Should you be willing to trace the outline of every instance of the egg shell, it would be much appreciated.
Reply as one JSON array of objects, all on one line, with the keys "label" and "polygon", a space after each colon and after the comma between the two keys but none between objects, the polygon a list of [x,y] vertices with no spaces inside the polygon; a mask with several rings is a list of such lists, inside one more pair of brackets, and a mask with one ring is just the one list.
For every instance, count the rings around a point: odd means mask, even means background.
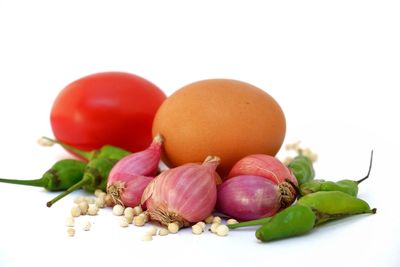
[{"label": "egg shell", "polygon": [[222,177],[226,176],[232,166],[240,159],[251,154],[266,154],[274,156],[279,150],[285,137],[286,123],[284,114],[278,103],[266,92],[250,84],[236,80],[226,79],[210,79],[192,83],[178,90],[165,100],[158,110],[154,119],[152,131],[154,137],[159,132],[165,139],[164,145],[163,160],[168,167],[175,167],[190,162],[201,162],[209,155],[214,155],[221,158],[221,163],[217,170]]}]

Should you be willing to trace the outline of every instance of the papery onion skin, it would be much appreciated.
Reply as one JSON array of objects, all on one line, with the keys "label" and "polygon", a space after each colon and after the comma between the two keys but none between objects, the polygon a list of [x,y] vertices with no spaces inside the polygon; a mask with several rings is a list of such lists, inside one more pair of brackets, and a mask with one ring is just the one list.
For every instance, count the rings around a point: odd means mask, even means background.
[{"label": "papery onion skin", "polygon": [[251,175],[260,176],[270,180],[274,183],[278,184],[289,181],[295,186],[299,185],[298,184],[297,180],[288,167],[276,158],[272,156],[264,154],[253,154],[245,157],[238,161],[232,168],[227,177],[227,179],[241,175]]},{"label": "papery onion skin", "polygon": [[272,216],[281,209],[281,192],[279,186],[271,181],[263,177],[251,175],[242,175],[240,176],[233,177],[225,181],[218,188],[217,210],[231,217],[241,221],[252,220]]},{"label": "papery onion skin", "polygon": [[107,185],[107,191],[113,198],[114,202],[129,207],[134,207],[140,204],[141,197],[144,190],[157,173],[161,155],[161,149],[163,141],[161,136],[157,135],[151,144],[147,149],[127,156],[118,161],[109,174]]},{"label": "papery onion skin", "polygon": [[207,160],[202,164],[188,163],[175,168],[164,171],[151,182],[145,190],[142,197],[142,204],[146,206],[151,219],[165,225],[172,222],[176,222],[182,227],[203,220],[211,214],[215,206],[217,197],[217,192],[215,178],[215,170],[219,163],[219,158],[215,157]]},{"label": "papery onion skin", "polygon": [[[129,177],[129,182],[115,182],[109,187],[108,191],[113,192],[115,190],[119,191],[121,190],[118,197],[115,197],[114,201],[119,204],[121,204],[126,207],[135,207],[140,205],[143,192],[147,186],[154,178],[154,177],[135,175]],[[114,187],[114,190],[110,188]],[[112,193],[111,194],[113,197]]]},{"label": "papery onion skin", "polygon": [[161,155],[161,148],[163,141],[162,137],[158,134],[148,148],[142,151],[128,155],[118,161],[114,167],[111,171],[108,180],[109,184],[116,180],[121,179],[121,176],[115,177],[116,173],[123,173],[139,175],[148,176],[156,176]]}]

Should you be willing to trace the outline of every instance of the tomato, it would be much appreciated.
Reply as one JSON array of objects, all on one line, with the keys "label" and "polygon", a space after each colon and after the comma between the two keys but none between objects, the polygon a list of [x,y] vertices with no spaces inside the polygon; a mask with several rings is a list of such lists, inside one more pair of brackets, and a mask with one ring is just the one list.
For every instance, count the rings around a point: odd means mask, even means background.
[{"label": "tomato", "polygon": [[65,87],[56,98],[53,104],[50,117],[51,125],[54,135],[58,140],[85,150],[97,149],[106,144],[117,146],[132,152],[143,150],[152,142],[151,132],[153,119],[158,108],[167,96],[156,86],[150,82],[136,75],[120,72],[103,72],[84,77],[73,82]]}]

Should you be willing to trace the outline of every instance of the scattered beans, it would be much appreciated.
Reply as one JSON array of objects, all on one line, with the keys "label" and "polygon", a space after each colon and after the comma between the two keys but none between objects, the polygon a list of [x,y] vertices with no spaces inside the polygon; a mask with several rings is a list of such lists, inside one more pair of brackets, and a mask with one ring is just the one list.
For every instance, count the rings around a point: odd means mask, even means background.
[{"label": "scattered beans", "polygon": [[68,216],[65,221],[66,226],[69,227],[73,227],[74,225],[74,217],[70,216]]},{"label": "scattered beans", "polygon": [[307,157],[313,162],[317,161],[318,157],[319,156],[310,149],[308,148],[304,148],[306,149],[301,149],[303,155]]},{"label": "scattered beans", "polygon": [[73,237],[75,234],[75,229],[71,227],[68,227],[67,232],[68,236]]},{"label": "scattered beans", "polygon": [[138,215],[142,213],[143,211],[141,207],[139,206],[137,206],[133,208],[134,215]]},{"label": "scattered beans", "polygon": [[121,227],[128,227],[129,223],[128,219],[124,216],[122,217],[120,217],[120,221],[119,223]]},{"label": "scattered beans", "polygon": [[286,144],[285,147],[286,150],[291,150],[296,151],[300,149],[300,145],[301,141],[299,140],[293,143]]},{"label": "scattered beans", "polygon": [[143,212],[138,215],[139,216],[140,216],[144,218],[145,222],[148,222],[149,220],[149,216],[147,212]]},{"label": "scattered beans", "polygon": [[212,221],[212,223],[219,223],[220,224],[222,220],[219,216],[215,216]]},{"label": "scattered beans", "polygon": [[71,215],[74,217],[79,217],[81,215],[81,211],[79,207],[80,206],[73,206],[71,209]]},{"label": "scattered beans", "polygon": [[81,215],[83,215],[87,214],[89,206],[89,204],[85,201],[81,201],[78,205],[81,211]]},{"label": "scattered beans", "polygon": [[228,225],[235,224],[239,222],[235,219],[231,219],[233,218],[227,220],[227,222]]},{"label": "scattered beans", "polygon": [[138,215],[134,213],[134,209],[130,207],[126,207],[128,208],[125,208],[124,212],[124,216],[128,217],[131,216]]},{"label": "scattered beans", "polygon": [[91,204],[90,206],[89,204],[88,213],[89,215],[94,216],[98,214],[99,209],[95,204]]},{"label": "scattered beans", "polygon": [[143,226],[145,223],[145,218],[142,216],[136,216],[133,218],[133,222],[135,226]]},{"label": "scattered beans", "polygon": [[206,226],[206,224],[202,221],[201,221],[196,224],[199,225],[200,225],[203,231],[205,230]]},{"label": "scattered beans", "polygon": [[168,231],[173,234],[177,233],[179,231],[179,227],[178,223],[174,222],[173,223],[169,223],[168,226]]},{"label": "scattered beans", "polygon": [[142,236],[141,240],[144,241],[151,241],[153,239],[152,235],[151,235],[146,234]]},{"label": "scattered beans", "polygon": [[112,196],[108,194],[107,194],[104,199],[105,201],[105,206],[109,207],[113,207],[115,204],[115,203]]},{"label": "scattered beans", "polygon": [[100,189],[96,189],[94,193],[94,195],[98,198],[107,196],[105,195],[107,194]]},{"label": "scattered beans", "polygon": [[205,223],[208,224],[209,224],[213,223],[214,216],[213,215],[209,215],[205,220]]},{"label": "scattered beans", "polygon": [[165,236],[169,234],[169,230],[165,228],[161,228],[158,233],[159,236]]},{"label": "scattered beans", "polygon": [[124,215],[124,216],[127,220],[130,225],[133,221],[134,217],[133,215]]},{"label": "scattered beans", "polygon": [[104,208],[106,205],[105,198],[103,197],[98,197],[97,199],[96,197],[95,203],[98,208]]},{"label": "scattered beans", "polygon": [[147,232],[148,236],[149,235],[155,236],[156,235],[158,230],[157,227],[153,226],[151,226]]},{"label": "scattered beans", "polygon": [[91,227],[91,222],[89,221],[84,221],[82,225],[82,229],[85,231],[89,231]]},{"label": "scattered beans", "polygon": [[226,236],[228,233],[229,232],[229,228],[225,225],[219,225],[216,230],[216,234],[219,236]]},{"label": "scattered beans", "polygon": [[82,196],[76,196],[74,199],[74,203],[77,204],[78,204],[84,200],[84,197]]},{"label": "scattered beans", "polygon": [[95,204],[95,198],[91,197],[85,197],[84,200],[89,204]]},{"label": "scattered beans", "polygon": [[[65,223],[68,227],[67,232],[68,236],[75,236],[75,229],[72,227],[76,224],[74,218],[84,214],[93,215],[98,215],[99,208],[111,205],[105,200],[110,196],[99,190],[95,191],[96,198],[92,198],[77,196],[74,201],[77,205],[71,208],[71,216],[67,217]],[[147,212],[143,212],[141,206],[131,207],[126,208],[119,204],[113,204],[112,213],[117,216],[124,215],[118,219],[120,227],[128,227],[131,222],[136,226],[144,226],[149,219]],[[210,231],[220,236],[226,236],[230,229],[225,225],[221,224],[222,220],[221,217],[210,215],[204,221],[200,221],[193,225],[192,226],[192,233],[198,235],[202,234],[206,228],[206,223],[211,224]],[[146,241],[151,241],[155,235],[165,236],[171,233],[175,234],[179,231],[180,227],[176,221],[168,224],[167,228],[161,228],[159,229],[155,226],[151,226],[148,230],[145,235],[142,236],[141,240]],[[89,220],[82,223],[82,229],[85,231],[90,231],[92,224]],[[226,224],[233,224],[238,223],[236,219],[229,219]]]},{"label": "scattered beans", "polygon": [[43,146],[50,147],[54,145],[54,142],[53,141],[48,139],[44,137],[42,137],[37,140],[39,141],[37,141],[40,146]]},{"label": "scattered beans", "polygon": [[117,204],[113,207],[113,214],[117,216],[121,216],[124,212],[124,207],[122,206],[123,205]]},{"label": "scattered beans", "polygon": [[212,233],[216,233],[218,226],[220,226],[220,223],[212,223],[211,228],[210,226],[210,230]]},{"label": "scattered beans", "polygon": [[192,233],[198,235],[202,233],[203,233],[203,229],[201,225],[200,224],[196,224],[192,226]]},{"label": "scattered beans", "polygon": [[282,160],[282,163],[287,166],[288,165],[292,162],[294,158],[289,156],[288,156],[286,157]]}]

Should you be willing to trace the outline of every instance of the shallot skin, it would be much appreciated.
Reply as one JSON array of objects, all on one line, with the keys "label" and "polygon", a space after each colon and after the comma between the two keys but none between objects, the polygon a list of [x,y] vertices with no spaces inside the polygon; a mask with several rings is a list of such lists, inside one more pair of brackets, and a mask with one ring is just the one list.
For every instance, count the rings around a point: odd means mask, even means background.
[{"label": "shallot skin", "polygon": [[163,141],[161,135],[157,135],[153,140],[149,147],[145,150],[126,156],[117,162],[110,172],[107,184],[107,192],[112,196],[115,203],[130,207],[134,207],[140,204],[142,194],[147,185],[148,185],[157,173],[161,155],[161,148]]},{"label": "shallot skin", "polygon": [[241,175],[228,179],[218,187],[217,210],[231,217],[241,221],[253,220],[274,215],[281,207],[281,192],[278,185],[263,177],[251,175]]},{"label": "shallot skin", "polygon": [[[119,199],[116,198],[116,203],[120,202],[126,207],[135,207],[140,205],[143,192],[147,186],[154,178],[150,176],[130,175],[128,181],[123,183],[114,182],[113,186],[118,190],[118,186],[122,191],[119,196]],[[125,177],[128,174],[124,174]]]},{"label": "shallot skin", "polygon": [[165,225],[172,222],[176,222],[181,226],[187,226],[193,223],[203,220],[211,214],[215,206],[217,198],[217,191],[215,179],[215,170],[219,162],[219,158],[206,161],[202,164],[188,163],[172,169],[165,170],[150,183],[145,190],[142,197],[142,205],[146,205],[149,214],[151,219],[159,222]]},{"label": "shallot skin", "polygon": [[146,149],[142,151],[131,154],[125,157],[118,161],[114,168],[110,172],[108,183],[111,184],[115,180],[121,179],[121,176],[116,177],[116,174],[121,172],[129,174],[141,175],[146,176],[156,176],[161,155],[161,147],[163,142],[162,138],[158,134],[154,139],[150,146]]},{"label": "shallot skin", "polygon": [[253,154],[245,157],[238,161],[232,168],[227,177],[228,178],[235,177],[241,175],[251,175],[260,176],[270,180],[274,183],[278,184],[289,181],[294,185],[297,186],[298,184],[297,180],[290,170],[280,161],[276,158],[272,156],[264,154]]}]

